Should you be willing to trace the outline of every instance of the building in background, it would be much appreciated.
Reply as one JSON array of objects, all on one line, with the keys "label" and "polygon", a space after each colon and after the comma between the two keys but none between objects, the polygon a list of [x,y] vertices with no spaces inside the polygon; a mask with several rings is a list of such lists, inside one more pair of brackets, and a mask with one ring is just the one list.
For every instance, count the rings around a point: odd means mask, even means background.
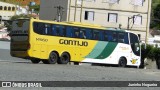
[{"label": "building in background", "polygon": [[139,34],[141,36],[141,40],[147,42],[149,32],[150,18],[151,8],[151,4],[152,0],[46,0],[41,0],[40,11],[40,19],[49,20],[58,20],[60,19],[62,21],[73,21],[86,23],[99,24],[106,27],[117,28],[127,29],[131,31],[132,32]]},{"label": "building in background", "polygon": [[0,16],[2,20],[8,20],[13,16],[16,14],[16,6],[17,5],[3,2],[0,2]]}]

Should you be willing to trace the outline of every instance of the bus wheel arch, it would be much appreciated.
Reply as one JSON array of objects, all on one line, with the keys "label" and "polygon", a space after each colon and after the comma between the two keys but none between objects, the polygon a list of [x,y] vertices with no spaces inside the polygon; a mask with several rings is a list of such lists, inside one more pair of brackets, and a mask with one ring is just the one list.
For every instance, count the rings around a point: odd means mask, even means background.
[{"label": "bus wheel arch", "polygon": [[119,66],[120,67],[126,67],[127,65],[127,61],[126,57],[122,56],[124,57],[120,57],[119,60],[118,64]]},{"label": "bus wheel arch", "polygon": [[59,55],[57,51],[53,51],[51,52],[50,53],[48,58],[49,59],[45,61],[42,63],[49,64],[53,64],[57,63],[57,62],[59,59]]},{"label": "bus wheel arch", "polygon": [[60,57],[60,58],[57,63],[60,64],[68,64],[66,63],[70,62],[71,57],[69,53],[67,52],[63,52]]}]

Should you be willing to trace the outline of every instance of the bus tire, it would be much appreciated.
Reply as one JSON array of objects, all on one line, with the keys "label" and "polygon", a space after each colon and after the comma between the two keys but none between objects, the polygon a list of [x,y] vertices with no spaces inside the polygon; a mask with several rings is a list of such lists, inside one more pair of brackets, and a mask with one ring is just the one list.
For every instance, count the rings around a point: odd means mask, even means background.
[{"label": "bus tire", "polygon": [[37,64],[42,60],[39,59],[34,58],[30,59],[32,63]]},{"label": "bus tire", "polygon": [[126,59],[122,57],[119,59],[119,65],[118,63],[119,67],[126,67],[127,63]]},{"label": "bus tire", "polygon": [[43,61],[43,63],[48,64],[53,64],[57,63],[57,62],[59,58],[58,54],[55,52],[51,52],[49,56],[49,59],[45,61]]},{"label": "bus tire", "polygon": [[67,64],[70,60],[70,55],[68,53],[64,52],[64,54],[63,52],[58,62],[60,64]]}]

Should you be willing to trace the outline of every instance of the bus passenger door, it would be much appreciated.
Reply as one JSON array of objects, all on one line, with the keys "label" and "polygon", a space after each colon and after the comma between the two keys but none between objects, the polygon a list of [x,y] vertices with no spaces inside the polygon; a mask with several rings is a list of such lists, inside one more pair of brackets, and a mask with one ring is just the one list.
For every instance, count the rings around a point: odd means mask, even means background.
[{"label": "bus passenger door", "polygon": [[47,54],[47,49],[48,51],[47,46],[48,45],[43,44],[42,43],[41,47],[40,51],[41,49],[40,55],[41,59],[48,59],[49,54],[48,56]]},{"label": "bus passenger door", "polygon": [[33,57],[39,58],[40,56],[41,45],[39,44],[34,44],[33,49]]},{"label": "bus passenger door", "polygon": [[79,62],[81,61],[81,51],[84,49],[80,49],[82,48],[76,46],[74,49],[75,53],[74,51],[75,58],[74,61]]}]

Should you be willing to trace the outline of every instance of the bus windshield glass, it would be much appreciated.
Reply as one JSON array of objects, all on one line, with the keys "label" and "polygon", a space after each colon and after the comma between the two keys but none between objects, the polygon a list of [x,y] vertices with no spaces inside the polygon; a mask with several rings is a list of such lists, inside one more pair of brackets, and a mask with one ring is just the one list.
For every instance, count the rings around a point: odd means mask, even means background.
[{"label": "bus windshield glass", "polygon": [[138,36],[134,34],[130,33],[130,42],[132,50],[133,51],[135,55],[140,56],[140,48]]},{"label": "bus windshield glass", "polygon": [[19,20],[14,20],[12,23],[12,29],[11,33],[12,37],[12,40],[17,41],[27,41],[28,40],[28,36],[29,24],[29,20],[25,19],[17,19]]}]

